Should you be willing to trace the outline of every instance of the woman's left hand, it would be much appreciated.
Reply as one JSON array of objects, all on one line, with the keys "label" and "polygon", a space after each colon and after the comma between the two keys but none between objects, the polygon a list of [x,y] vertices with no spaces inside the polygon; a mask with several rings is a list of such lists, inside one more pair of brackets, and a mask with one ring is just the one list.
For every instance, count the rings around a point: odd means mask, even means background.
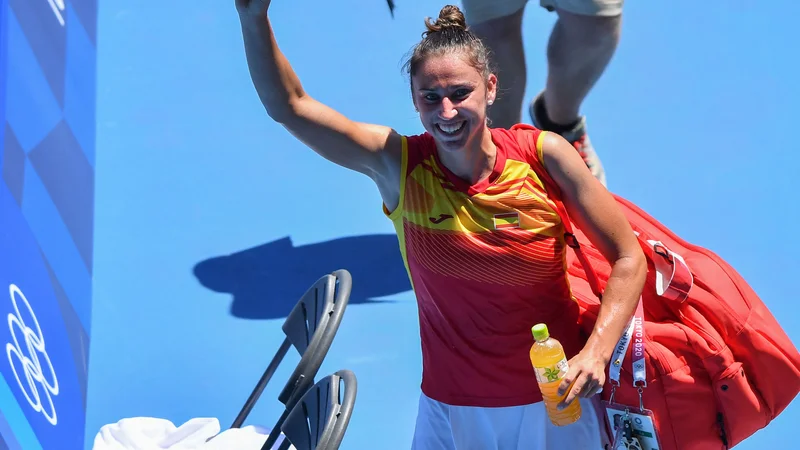
[{"label": "woman's left hand", "polygon": [[628,220],[614,197],[592,174],[580,156],[564,138],[554,133],[547,133],[540,139],[543,164],[560,191],[562,201],[575,228],[580,229],[610,264],[612,269],[603,290],[600,308],[592,331],[582,351],[571,360],[567,375],[559,387],[559,394],[565,395],[558,407],[564,407],[580,397],[587,398],[595,395],[605,382],[605,366],[612,356],[613,350],[626,328],[637,306],[647,276],[647,263],[642,249]]},{"label": "woman's left hand", "polygon": [[585,348],[584,350],[570,360],[568,366],[568,370],[561,383],[558,390],[558,394],[563,397],[562,402],[558,404],[558,408],[562,409],[569,405],[578,397],[588,398],[598,393],[605,382],[605,372],[606,360],[597,353]]}]

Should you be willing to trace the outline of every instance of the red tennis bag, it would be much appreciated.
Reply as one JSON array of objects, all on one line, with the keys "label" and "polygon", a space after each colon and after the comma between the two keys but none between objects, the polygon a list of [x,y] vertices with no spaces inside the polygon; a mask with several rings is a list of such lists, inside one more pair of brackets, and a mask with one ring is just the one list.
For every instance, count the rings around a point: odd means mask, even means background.
[{"label": "red tennis bag", "polygon": [[[784,410],[800,391],[800,354],[763,302],[737,271],[712,251],[685,241],[631,202],[615,195],[615,199],[636,233],[648,262],[648,273],[641,300],[643,315],[643,340],[646,386],[635,387],[630,363],[634,346],[628,346],[620,373],[620,385],[612,388],[610,381],[603,387],[602,398],[607,402],[614,391],[614,402],[639,408],[640,403],[651,412],[662,450],[711,450],[731,448],[768,424]],[[611,271],[611,266],[579,229],[574,229],[560,199],[560,192],[537,159],[530,164],[544,181],[548,195],[556,204],[565,226],[567,243],[572,249],[568,254],[568,272],[573,293],[581,307],[582,328],[588,337],[594,326],[600,306],[600,296]]]}]

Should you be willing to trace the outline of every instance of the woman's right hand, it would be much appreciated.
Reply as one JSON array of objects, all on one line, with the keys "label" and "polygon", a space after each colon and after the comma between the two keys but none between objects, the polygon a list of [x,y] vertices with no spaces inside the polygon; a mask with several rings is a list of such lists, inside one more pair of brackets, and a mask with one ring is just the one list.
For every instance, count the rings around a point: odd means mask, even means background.
[{"label": "woman's right hand", "polygon": [[237,10],[240,16],[245,17],[264,17],[272,0],[235,0]]}]

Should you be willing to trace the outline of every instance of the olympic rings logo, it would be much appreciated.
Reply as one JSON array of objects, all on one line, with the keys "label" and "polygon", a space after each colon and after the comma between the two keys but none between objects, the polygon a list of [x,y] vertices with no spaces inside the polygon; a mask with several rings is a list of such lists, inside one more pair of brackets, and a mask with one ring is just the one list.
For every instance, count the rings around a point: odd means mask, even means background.
[{"label": "olympic rings logo", "polygon": [[[35,314],[24,294],[15,284],[10,284],[9,293],[16,315],[8,313],[8,325],[14,343],[7,343],[6,348],[8,359],[20,388],[31,406],[35,411],[43,414],[50,424],[57,425],[57,418],[52,396],[58,396],[59,390],[57,378],[51,361],[46,351],[44,337]],[[25,323],[20,312],[20,306],[26,309],[31,323]],[[18,371],[18,365],[24,370],[25,384]],[[24,338],[24,346],[19,345]],[[43,373],[43,362],[46,369]]]}]

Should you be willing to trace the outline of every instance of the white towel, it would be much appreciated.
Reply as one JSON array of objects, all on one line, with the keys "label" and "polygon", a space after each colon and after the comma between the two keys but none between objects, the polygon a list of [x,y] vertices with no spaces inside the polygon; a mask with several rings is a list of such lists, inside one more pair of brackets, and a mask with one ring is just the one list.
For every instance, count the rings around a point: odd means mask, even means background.
[{"label": "white towel", "polygon": [[[177,427],[170,420],[150,417],[136,417],[123,419],[116,423],[104,425],[95,437],[92,450],[256,450],[260,450],[269,433],[268,429],[252,425],[236,429],[227,429],[220,433],[221,428],[217,418],[194,418]],[[281,435],[275,447],[284,439]]]}]

